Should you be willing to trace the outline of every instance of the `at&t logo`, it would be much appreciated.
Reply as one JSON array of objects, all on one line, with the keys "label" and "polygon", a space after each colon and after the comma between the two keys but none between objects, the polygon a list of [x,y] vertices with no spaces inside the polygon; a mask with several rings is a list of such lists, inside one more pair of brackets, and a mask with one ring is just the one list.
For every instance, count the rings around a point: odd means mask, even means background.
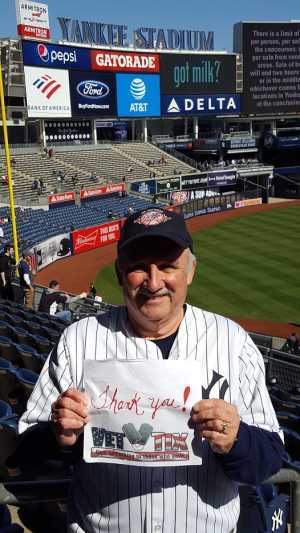
[{"label": "at&t logo", "polygon": [[146,94],[146,87],[145,83],[142,79],[138,78],[134,78],[131,82],[130,87],[130,93],[131,95],[137,102],[131,103],[130,107],[130,111],[136,111],[143,112],[147,111],[148,105],[148,103],[146,103],[138,102],[144,98]]}]

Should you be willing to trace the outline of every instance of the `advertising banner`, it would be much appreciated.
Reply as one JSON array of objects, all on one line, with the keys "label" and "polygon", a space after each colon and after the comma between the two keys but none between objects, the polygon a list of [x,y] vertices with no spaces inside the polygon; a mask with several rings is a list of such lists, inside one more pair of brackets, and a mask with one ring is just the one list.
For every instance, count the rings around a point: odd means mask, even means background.
[{"label": "advertising banner", "polygon": [[167,192],[179,190],[181,187],[181,178],[179,177],[173,177],[175,178],[166,179],[156,180],[156,193],[158,194],[167,193]]},{"label": "advertising banner", "polygon": [[207,172],[207,185],[210,187],[219,186],[232,185],[236,184],[237,174],[236,176],[236,171],[230,170],[222,170],[224,171],[219,171]]},{"label": "advertising banner", "polygon": [[242,112],[248,114],[298,113],[300,105],[300,94],[299,90],[300,76],[300,21],[295,22],[266,22],[240,23],[242,27],[242,47],[239,51],[243,54],[243,83]]},{"label": "advertising banner", "polygon": [[99,187],[92,188],[88,189],[84,189],[80,191],[80,198],[81,200],[85,200],[99,196],[121,192],[125,190],[125,186],[124,182],[119,184],[115,184]]},{"label": "advertising banner", "polygon": [[57,204],[69,202],[75,202],[75,192],[66,192],[62,193],[54,194],[48,196],[48,201],[49,207],[54,205]]},{"label": "advertising banner", "polygon": [[157,467],[169,466],[202,465],[202,439],[196,439],[194,430],[189,423],[192,406],[201,399],[201,390],[206,390],[205,378],[199,380],[201,374],[201,363],[197,361],[151,361],[135,359],[126,361],[98,361],[86,360],[84,364],[85,390],[90,400],[89,420],[84,430],[84,461],[89,462],[105,462],[121,464]]},{"label": "advertising banner", "polygon": [[194,115],[237,115],[240,111],[240,95],[232,93],[233,94],[197,95],[178,95],[174,94],[170,95],[163,94],[161,98],[161,111],[162,115],[167,116]]},{"label": "advertising banner", "polygon": [[69,88],[69,78],[67,70],[59,70],[25,66],[24,68],[27,102],[27,107],[28,117],[36,117],[40,118],[55,117],[71,117],[71,106]]},{"label": "advertising banner", "polygon": [[174,205],[180,205],[188,202],[190,197],[189,191],[173,191],[170,196],[170,200],[173,206]]},{"label": "advertising banner", "polygon": [[161,54],[161,92],[167,94],[181,95],[192,94],[232,93],[236,92],[236,55],[231,54]]},{"label": "advertising banner", "polygon": [[45,138],[47,142],[64,143],[67,141],[74,141],[74,143],[79,143],[82,141],[90,140],[92,137],[92,125],[90,120],[71,120],[67,121],[61,120],[53,120],[44,122],[45,128]]},{"label": "advertising banner", "polygon": [[17,27],[19,36],[43,39],[50,39],[50,31],[48,9],[48,5],[46,4],[28,0],[16,0]]},{"label": "advertising banner", "polygon": [[131,183],[131,190],[135,192],[138,192],[142,194],[151,195],[155,194],[156,190],[156,187],[155,180],[151,180],[140,181],[136,181],[138,182]]},{"label": "advertising banner", "polygon": [[36,264],[36,270],[38,271],[44,268],[50,264],[58,260],[71,255],[71,248],[70,233],[65,233],[60,235],[53,237],[41,243],[34,247],[34,251]]},{"label": "advertising banner", "polygon": [[221,147],[226,150],[245,150],[253,148],[256,148],[256,138],[251,136],[242,136],[240,137],[236,136],[229,139],[225,139],[221,140]]},{"label": "advertising banner", "polygon": [[194,189],[207,186],[207,174],[205,173],[200,173],[202,174],[197,174],[185,175],[181,177],[181,186],[182,190],[193,189]]},{"label": "advertising banner", "polygon": [[95,70],[103,70],[119,72],[139,72],[158,73],[160,70],[160,58],[159,54],[152,54],[120,51],[100,50],[91,50],[91,67]]},{"label": "advertising banner", "polygon": [[117,96],[118,116],[129,117],[154,116],[160,116],[160,79],[159,75],[146,75],[139,74],[138,76],[133,74],[117,74]]},{"label": "advertising banner", "polygon": [[53,44],[28,41],[22,41],[23,59],[24,65],[36,66],[67,69],[77,69],[90,70],[90,58],[89,49],[81,47],[73,47]]},{"label": "advertising banner", "polygon": [[256,205],[262,204],[262,198],[254,198],[252,199],[247,199],[235,202],[234,206],[235,208],[239,208]]},{"label": "advertising banner", "polygon": [[76,254],[86,252],[93,249],[98,248],[107,244],[110,244],[119,240],[120,235],[121,221],[117,220],[97,226],[87,228],[83,228],[79,230],[72,232],[71,236],[73,244],[73,253]]},{"label": "advertising banner", "polygon": [[114,75],[109,73],[74,71],[70,71],[70,87],[72,110],[73,116],[112,116],[116,114],[115,105],[115,79]]}]

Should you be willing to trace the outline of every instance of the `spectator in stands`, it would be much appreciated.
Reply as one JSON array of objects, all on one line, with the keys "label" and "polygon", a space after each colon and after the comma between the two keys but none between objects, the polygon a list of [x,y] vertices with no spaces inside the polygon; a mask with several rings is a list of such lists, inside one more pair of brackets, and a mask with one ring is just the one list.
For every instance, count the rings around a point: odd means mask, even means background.
[{"label": "spectator in stands", "polygon": [[71,178],[72,182],[74,188],[76,188],[76,186],[78,182],[78,175],[77,173],[71,176],[73,177]]},{"label": "spectator in stands", "polygon": [[39,178],[40,188],[42,192],[45,188],[45,185],[43,179],[41,178]]},{"label": "spectator in stands", "polygon": [[107,218],[112,219],[114,215],[112,209],[109,209],[107,212]]},{"label": "spectator in stands", "polygon": [[133,167],[131,166],[129,166],[127,170],[128,173],[132,173],[133,171]]},{"label": "spectator in stands", "polygon": [[70,310],[66,309],[58,310],[59,306],[63,307],[67,304],[75,302],[81,299],[86,298],[87,294],[85,291],[77,296],[72,297],[67,294],[60,291],[60,286],[58,281],[52,280],[49,284],[49,289],[44,291],[41,298],[39,305],[39,311],[44,312],[62,319],[67,321],[71,321],[72,314]]},{"label": "spectator in stands", "polygon": [[288,335],[287,342],[290,353],[295,354],[297,351],[298,353],[299,343],[299,336],[294,332],[292,332],[289,336]]},{"label": "spectator in stands", "polygon": [[[85,318],[67,328],[46,362],[20,422],[20,431],[51,425],[60,446],[80,449],[72,481],[69,506],[69,531],[96,533],[100,531],[114,533],[155,531],[180,533],[184,531],[227,533],[236,531],[239,509],[238,483],[257,485],[281,468],[284,451],[278,424],[266,387],[263,358],[247,333],[234,322],[185,303],[188,286],[192,283],[196,265],[192,250],[193,243],[181,216],[176,213],[152,208],[138,212],[123,225],[118,246],[117,274],[124,296],[126,307],[114,307],[103,315]],[[155,362],[164,367],[164,382],[169,383],[168,363],[178,363],[178,373],[184,367],[190,374],[192,362],[198,364],[199,371],[193,384],[195,395],[187,410],[186,430],[192,429],[192,445],[189,449],[183,434],[174,447],[178,450],[186,450],[185,459],[195,452],[193,466],[188,461],[180,467],[170,460],[169,467],[157,466],[146,468],[140,463],[135,465],[87,462],[82,457],[82,434],[90,413],[102,410],[103,416],[95,428],[87,427],[87,433],[95,432],[95,455],[107,446],[118,461],[128,449],[132,459],[136,449],[143,449],[145,433],[129,423],[128,442],[134,432],[134,443],[143,442],[141,448],[123,444],[123,435],[105,429],[122,427],[118,413],[109,426],[109,410],[127,409],[128,420],[135,419],[137,401],[118,401],[116,385],[106,386],[103,410],[96,402],[105,393],[101,385],[94,385],[94,396],[92,404],[83,390],[87,360],[93,360],[100,379],[103,366],[110,360],[115,364],[108,382],[113,384],[118,365],[124,367],[118,374],[124,376],[125,365],[132,367],[144,364],[144,374]],[[141,378],[136,377],[134,385],[130,385],[147,396],[152,396]],[[147,438],[157,430],[156,420],[149,428]],[[175,382],[173,395],[183,395]],[[153,395],[160,389],[153,382]]]},{"label": "spectator in stands", "polygon": [[38,180],[39,179],[35,178],[32,183],[31,188],[33,190],[38,190],[39,184]]},{"label": "spectator in stands", "polygon": [[9,244],[4,246],[3,253],[0,254],[0,296],[4,299],[12,301],[14,300],[14,294],[12,284],[13,272],[15,263],[14,256],[14,249],[12,245]]},{"label": "spectator in stands", "polygon": [[96,180],[97,182],[97,176],[95,171],[92,171],[90,176],[90,180],[95,182]]},{"label": "spectator in stands", "polygon": [[164,165],[168,163],[167,162],[166,157],[163,153],[160,158],[159,163],[160,165]]},{"label": "spectator in stands", "polygon": [[2,220],[1,218],[0,223],[0,245],[4,240],[4,230]]},{"label": "spectator in stands", "polygon": [[43,149],[43,154],[46,158],[48,155],[48,149],[46,145]]},{"label": "spectator in stands", "polygon": [[133,214],[134,212],[134,208],[131,206],[129,206],[127,212],[127,216],[129,216]]},{"label": "spectator in stands", "polygon": [[24,302],[25,306],[31,309],[33,308],[34,295],[33,278],[30,257],[30,252],[22,252],[21,259],[18,266],[19,278],[20,286],[24,292]]},{"label": "spectator in stands", "polygon": [[88,298],[94,299],[97,293],[96,289],[93,283],[90,283],[88,295],[87,294]]},{"label": "spectator in stands", "polygon": [[12,158],[10,162],[11,163],[11,167],[14,168],[16,167],[16,159],[14,158]]},{"label": "spectator in stands", "polygon": [[54,150],[51,146],[48,151],[48,156],[50,160],[53,156],[54,154]]}]

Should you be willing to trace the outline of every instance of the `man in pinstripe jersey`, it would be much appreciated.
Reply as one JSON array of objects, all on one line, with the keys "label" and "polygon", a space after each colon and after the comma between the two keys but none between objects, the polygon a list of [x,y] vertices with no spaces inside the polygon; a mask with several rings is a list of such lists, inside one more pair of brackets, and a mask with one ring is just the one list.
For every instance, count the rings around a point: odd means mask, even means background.
[{"label": "man in pinstripe jersey", "polygon": [[38,423],[50,423],[61,446],[72,446],[80,444],[83,429],[88,420],[88,399],[83,391],[84,360],[143,358],[148,360],[177,359],[200,360],[202,372],[199,376],[199,400],[193,407],[189,423],[203,439],[202,464],[198,466],[168,467],[145,467],[79,462],[73,476],[69,504],[70,532],[145,533],[159,532],[166,533],[232,533],[235,529],[239,514],[238,483],[259,483],[280,468],[284,451],[275,414],[266,389],[262,357],[250,338],[238,325],[225,318],[185,304],[187,289],[193,278],[196,264],[192,251],[192,240],[180,215],[156,208],[142,211],[130,216],[123,227],[118,247],[117,274],[124,293],[125,307],[116,308],[104,315],[83,319],[67,328],[46,363],[20,423],[20,432]]}]

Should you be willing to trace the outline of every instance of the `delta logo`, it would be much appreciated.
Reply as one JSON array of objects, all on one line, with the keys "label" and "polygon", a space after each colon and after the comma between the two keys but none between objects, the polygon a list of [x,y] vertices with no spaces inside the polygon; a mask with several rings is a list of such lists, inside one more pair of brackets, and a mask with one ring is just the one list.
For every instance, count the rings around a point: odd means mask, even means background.
[{"label": "delta logo", "polygon": [[47,74],[45,74],[36,79],[33,83],[33,86],[43,94],[44,94],[47,99],[50,100],[53,96],[62,86],[59,82]]}]

